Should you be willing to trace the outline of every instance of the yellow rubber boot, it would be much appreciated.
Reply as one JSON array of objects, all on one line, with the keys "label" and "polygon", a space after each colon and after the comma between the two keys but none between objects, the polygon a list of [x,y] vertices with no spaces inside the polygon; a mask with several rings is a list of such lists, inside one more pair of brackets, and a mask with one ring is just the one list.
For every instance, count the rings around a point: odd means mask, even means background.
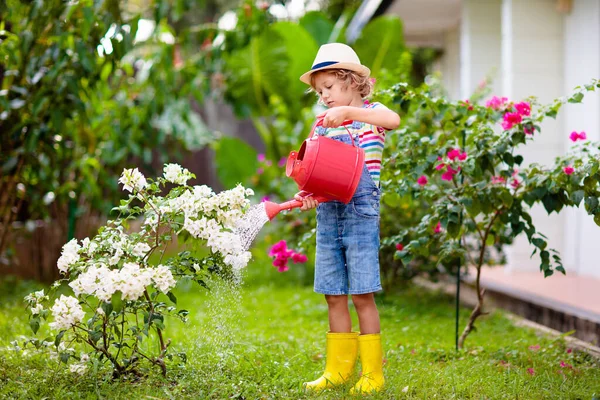
[{"label": "yellow rubber boot", "polygon": [[327,333],[326,360],[325,370],[322,376],[316,380],[311,382],[307,382],[303,384],[306,391],[318,391],[344,383],[349,379],[353,372],[356,363],[358,351],[358,338],[359,334],[356,331],[351,333]]},{"label": "yellow rubber boot", "polygon": [[378,392],[383,388],[385,380],[383,373],[383,355],[380,334],[368,334],[358,336],[358,342],[362,367],[362,374],[360,379],[351,390],[351,394],[360,393]]}]

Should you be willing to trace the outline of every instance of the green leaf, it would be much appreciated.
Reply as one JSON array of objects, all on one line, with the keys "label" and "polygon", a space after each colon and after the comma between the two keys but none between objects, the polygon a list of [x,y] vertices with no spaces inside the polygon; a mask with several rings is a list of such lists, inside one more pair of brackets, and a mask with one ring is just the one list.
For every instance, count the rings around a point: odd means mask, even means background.
[{"label": "green leaf", "polygon": [[239,183],[246,183],[250,177],[254,175],[258,167],[257,154],[255,150],[241,139],[228,137],[225,137],[213,144],[216,152],[215,159],[217,166],[217,175],[224,187],[233,188]]},{"label": "green leaf", "polygon": [[550,214],[554,211],[556,211],[559,207],[559,203],[558,196],[548,193],[542,198],[542,202],[546,211]]},{"label": "green leaf", "polygon": [[167,295],[171,301],[175,304],[177,304],[177,299],[175,295],[171,292],[168,292]]},{"label": "green leaf", "polygon": [[519,155],[515,156],[514,157],[514,163],[518,164],[516,165],[521,165],[521,163],[522,163],[524,159],[523,156]]},{"label": "green leaf", "polygon": [[361,61],[365,65],[370,68],[372,76],[377,76],[382,68],[393,69],[397,67],[405,49],[403,34],[403,28],[401,20],[395,16],[380,16],[370,21],[362,31],[360,36],[353,46]]},{"label": "green leaf", "polygon": [[55,346],[57,346],[58,347],[66,331],[64,329],[57,334],[54,342]]},{"label": "green leaf", "polygon": [[599,212],[594,215],[594,221],[599,227],[600,225],[600,212]]},{"label": "green leaf", "polygon": [[543,239],[537,238],[533,238],[531,241],[533,245],[540,249],[540,250],[544,250],[546,248],[547,244]]},{"label": "green leaf", "polygon": [[70,357],[70,354],[65,352],[61,353],[60,354],[60,361],[66,364],[68,361]]},{"label": "green leaf", "polygon": [[98,331],[90,331],[89,330],[88,335],[90,339],[93,343],[97,343],[102,337],[102,332]]},{"label": "green leaf", "polygon": [[36,334],[39,329],[40,325],[40,321],[39,316],[35,316],[37,317],[33,317],[29,320],[29,324],[34,334]]},{"label": "green leaf", "polygon": [[576,191],[571,194],[571,201],[577,206],[579,206],[585,195],[585,191],[583,190],[579,190],[577,191]]},{"label": "green leaf", "polygon": [[594,196],[589,196],[585,198],[585,208],[588,213],[595,213],[599,203],[598,198]]},{"label": "green leaf", "polygon": [[288,106],[294,114],[301,111],[301,101],[307,89],[307,85],[299,80],[300,76],[311,68],[318,46],[316,42],[306,29],[299,25],[291,22],[277,22],[269,28],[276,34],[272,39],[267,36],[265,46],[269,46],[271,40],[282,40],[285,49],[287,53],[288,64],[285,71],[287,81],[285,86],[272,87],[267,79],[267,87],[270,92],[277,94],[286,100]]},{"label": "green leaf", "polygon": [[460,227],[462,227],[457,223],[450,221],[449,220],[447,227],[447,231],[450,236],[454,238],[458,237],[460,231]]},{"label": "green leaf", "polygon": [[571,103],[581,103],[582,99],[584,98],[584,94],[580,92],[575,94],[569,98],[568,102]]},{"label": "green leaf", "polygon": [[312,37],[318,46],[328,43],[329,37],[333,29],[333,23],[324,13],[317,11],[310,11],[300,18],[299,23]]},{"label": "green leaf", "polygon": [[101,307],[105,314],[105,315],[109,316],[111,313],[113,309],[113,306],[111,302],[103,302]]},{"label": "green leaf", "polygon": [[112,295],[111,300],[112,307],[115,312],[119,313],[121,310],[123,306],[123,301],[121,298],[121,294],[117,292]]}]

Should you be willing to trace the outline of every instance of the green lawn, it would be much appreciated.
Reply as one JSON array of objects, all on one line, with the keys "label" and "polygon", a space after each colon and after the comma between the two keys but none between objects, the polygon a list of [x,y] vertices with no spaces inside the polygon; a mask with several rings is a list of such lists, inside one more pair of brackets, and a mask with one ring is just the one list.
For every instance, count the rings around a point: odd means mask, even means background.
[{"label": "green lawn", "polygon": [[[265,267],[264,271],[252,273],[241,288],[233,290],[216,289],[209,294],[195,286],[178,288],[178,305],[191,311],[188,324],[167,320],[167,337],[174,339],[173,351],[185,351],[190,359],[185,367],[171,369],[166,379],[154,375],[137,382],[111,382],[106,371],[91,372],[83,376],[73,375],[59,363],[37,355],[26,355],[9,350],[11,341],[24,334],[31,335],[21,299],[34,284],[5,282],[0,310],[0,398],[55,399],[103,398],[118,399],[178,399],[182,398],[249,399],[351,398],[348,385],[317,396],[302,393],[301,382],[317,378],[324,365],[323,353],[327,326],[327,312],[324,299],[307,288],[294,285],[294,275],[277,274]],[[572,398],[591,399],[600,398],[600,363],[584,353],[567,352],[563,340],[538,337],[534,331],[516,327],[499,311],[482,319],[476,332],[467,339],[466,351],[454,352],[454,322],[453,299],[440,294],[432,294],[418,288],[410,288],[398,293],[378,297],[382,323],[387,384],[384,392],[366,397],[376,399],[423,398],[531,399]],[[462,309],[463,325],[469,311]],[[561,360],[572,367],[561,367]]]}]

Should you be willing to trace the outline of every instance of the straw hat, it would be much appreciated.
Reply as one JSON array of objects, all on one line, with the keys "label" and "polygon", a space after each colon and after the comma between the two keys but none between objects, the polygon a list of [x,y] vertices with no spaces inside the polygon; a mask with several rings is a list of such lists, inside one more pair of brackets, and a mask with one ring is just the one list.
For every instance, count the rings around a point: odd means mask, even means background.
[{"label": "straw hat", "polygon": [[329,43],[321,46],[318,51],[312,66],[311,70],[303,74],[300,78],[301,81],[309,85],[311,84],[310,76],[315,72],[328,69],[344,69],[353,71],[363,76],[370,76],[370,69],[360,63],[358,56],[350,46],[340,43]]}]

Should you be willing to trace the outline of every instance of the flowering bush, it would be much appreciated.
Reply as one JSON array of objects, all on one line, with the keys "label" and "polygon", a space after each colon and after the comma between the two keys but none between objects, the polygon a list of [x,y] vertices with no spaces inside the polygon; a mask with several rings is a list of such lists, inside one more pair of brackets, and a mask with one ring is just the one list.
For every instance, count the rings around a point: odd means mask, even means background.
[{"label": "flowering bush", "polygon": [[[439,95],[437,88],[426,85],[413,90],[404,85],[397,85],[385,93],[407,110],[408,117],[398,135],[392,135],[392,153],[383,169],[382,184],[385,188],[383,218],[398,219],[401,214],[406,224],[395,232],[387,231],[383,220],[383,245],[394,249],[394,254],[409,270],[414,263],[432,262],[436,268],[450,271],[460,264],[474,266],[477,272],[476,285],[479,301],[459,341],[461,347],[475,320],[482,313],[483,293],[478,285],[482,266],[503,261],[502,247],[512,243],[515,237],[524,233],[540,259],[540,269],[548,277],[556,270],[565,274],[559,253],[549,247],[544,235],[535,228],[528,209],[535,204],[542,204],[548,213],[559,212],[563,207],[579,206],[582,202],[588,212],[600,226],[599,187],[600,145],[587,142],[585,132],[571,132],[570,139],[577,143],[567,155],[556,158],[553,166],[544,166],[534,163],[522,168],[524,157],[518,154],[519,147],[535,139],[541,132],[540,123],[547,117],[555,117],[564,103],[580,103],[586,93],[600,87],[600,82],[594,80],[591,84],[577,88],[570,97],[558,99],[548,105],[540,105],[534,97],[525,102],[513,102],[506,98],[494,97],[483,106],[464,101],[452,102]],[[413,220],[405,219],[410,214]]]},{"label": "flowering bush", "polygon": [[278,268],[278,272],[284,272],[289,270],[288,262],[290,257],[294,263],[305,263],[307,260],[307,256],[303,254],[292,249],[287,249],[287,244],[285,240],[281,240],[271,247],[269,254],[270,257],[274,257],[273,266]]},{"label": "flowering bush", "polygon": [[[31,310],[30,324],[35,334],[38,330],[41,320],[52,320],[48,326],[56,333],[53,341],[32,339],[27,343],[39,348],[54,346],[60,359],[66,363],[74,359],[71,370],[82,374],[91,360],[110,363],[115,376],[131,373],[138,374],[140,363],[144,360],[161,368],[162,374],[166,373],[166,361],[174,358],[167,352],[171,341],[165,339],[165,317],[171,316],[185,321],[189,311],[177,308],[177,300],[171,291],[181,278],[192,279],[204,286],[207,274],[214,273],[231,278],[248,263],[252,254],[242,249],[240,239],[233,230],[235,224],[245,211],[252,191],[241,186],[216,194],[207,186],[187,186],[186,182],[195,176],[176,164],[166,164],[163,177],[149,181],[136,169],[125,169],[119,180],[130,196],[114,209],[120,215],[103,226],[94,238],[79,242],[75,239],[65,244],[57,264],[58,268],[65,278],[53,284],[53,291],[64,282],[72,289],[73,295],[61,294],[48,309],[50,297],[42,291],[30,294],[25,299]],[[167,246],[176,238],[187,243],[204,256],[196,256],[190,251],[184,251],[172,257],[165,257]],[[139,232],[128,232],[128,221],[144,217]],[[66,342],[82,344],[85,349],[81,356],[76,356],[74,351],[62,344]],[[161,190],[168,183],[176,185],[165,196],[160,196]],[[178,353],[179,359],[185,362],[185,354]],[[167,297],[173,305],[166,305]]]}]

